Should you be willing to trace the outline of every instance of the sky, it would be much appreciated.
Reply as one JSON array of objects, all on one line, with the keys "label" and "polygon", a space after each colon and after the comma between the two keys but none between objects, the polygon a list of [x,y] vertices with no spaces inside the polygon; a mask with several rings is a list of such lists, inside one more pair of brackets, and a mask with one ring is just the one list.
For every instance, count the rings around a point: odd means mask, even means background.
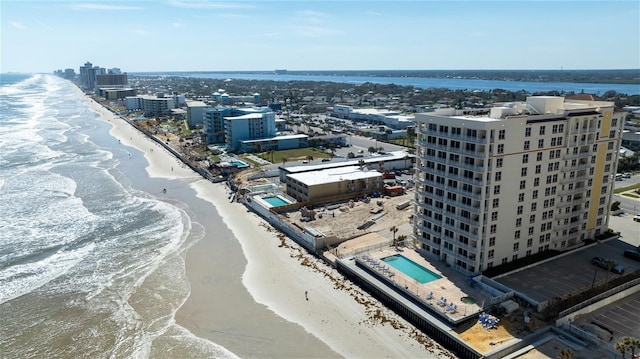
[{"label": "sky", "polygon": [[403,1],[329,1],[317,0],[295,1],[207,1],[203,0],[159,1],[58,1],[0,0],[0,72],[49,73],[57,69],[72,68],[76,70],[87,61],[104,68],[119,68],[125,72],[170,71],[271,71],[275,69],[302,70],[412,70],[491,69],[640,69],[640,2],[635,0],[612,1],[570,0],[548,1],[501,0],[497,1],[439,1],[425,0]]}]

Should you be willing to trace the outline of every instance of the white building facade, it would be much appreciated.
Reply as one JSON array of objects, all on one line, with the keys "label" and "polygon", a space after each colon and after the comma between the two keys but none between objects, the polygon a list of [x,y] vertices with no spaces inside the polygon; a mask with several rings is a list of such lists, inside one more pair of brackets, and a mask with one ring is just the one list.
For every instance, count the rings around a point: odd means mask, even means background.
[{"label": "white building facade", "polygon": [[526,102],[472,112],[450,109],[417,115],[417,172],[413,219],[414,239],[425,257],[444,261],[462,273],[471,274],[533,254],[549,250],[567,250],[607,231],[610,206],[624,114],[615,110],[612,102],[570,100],[559,97],[529,97]]}]

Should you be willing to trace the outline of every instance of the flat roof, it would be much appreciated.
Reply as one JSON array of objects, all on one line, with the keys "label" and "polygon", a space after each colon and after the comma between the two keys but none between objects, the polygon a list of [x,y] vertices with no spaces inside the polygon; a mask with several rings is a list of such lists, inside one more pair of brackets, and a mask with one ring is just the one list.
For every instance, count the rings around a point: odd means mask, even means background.
[{"label": "flat roof", "polygon": [[330,168],[316,171],[291,174],[287,176],[309,186],[328,183],[340,182],[346,180],[353,180],[370,178],[381,177],[383,173],[373,170],[364,170],[357,166],[350,166],[346,167]]},{"label": "flat roof", "polygon": [[323,164],[309,165],[300,166],[280,167],[280,169],[284,169],[289,173],[298,173],[312,171],[316,171],[330,168],[334,168],[352,166],[359,166],[361,159],[365,164],[374,163],[376,164],[382,161],[402,160],[406,157],[411,158],[416,156],[403,151],[390,151],[383,155],[378,155],[367,157],[355,158],[349,161],[327,163]]},{"label": "flat roof", "polygon": [[293,135],[289,135],[279,136],[268,138],[259,139],[251,140],[247,140],[239,141],[242,143],[250,143],[267,141],[274,140],[298,139],[303,138],[308,138],[308,135],[300,134],[295,134]]},{"label": "flat roof", "polygon": [[251,113],[249,114],[248,114],[232,117],[231,116],[225,117],[224,116],[225,120],[245,119],[251,119],[255,118],[259,119],[262,118],[264,113]]}]

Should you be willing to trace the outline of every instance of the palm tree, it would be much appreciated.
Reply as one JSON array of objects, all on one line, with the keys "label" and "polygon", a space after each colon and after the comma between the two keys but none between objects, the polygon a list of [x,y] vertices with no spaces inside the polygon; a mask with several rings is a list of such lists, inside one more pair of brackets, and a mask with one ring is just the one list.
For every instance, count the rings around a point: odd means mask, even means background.
[{"label": "palm tree", "polygon": [[407,239],[407,236],[403,234],[397,237],[397,242],[393,244],[397,247],[402,243]]},{"label": "palm tree", "polygon": [[396,238],[395,236],[398,230],[399,229],[395,226],[393,226],[390,228],[390,232],[394,233],[393,234],[393,244],[395,247],[396,243]]},{"label": "palm tree", "polygon": [[631,353],[631,358],[634,359],[635,357],[635,353],[636,349],[640,349],[640,340],[636,338],[632,337],[625,337],[624,339],[623,337],[623,342],[626,346],[626,349],[629,349]]},{"label": "palm tree", "polygon": [[575,358],[575,353],[573,350],[569,349],[561,349],[558,356],[558,359],[571,359]]},{"label": "palm tree", "polygon": [[285,164],[288,160],[288,158],[286,157],[282,157],[281,161],[282,159],[283,168],[285,165]]},{"label": "palm tree", "polygon": [[614,348],[621,353],[622,359],[625,359],[626,352],[627,346],[624,342],[625,341],[619,341],[621,342],[616,342]]}]

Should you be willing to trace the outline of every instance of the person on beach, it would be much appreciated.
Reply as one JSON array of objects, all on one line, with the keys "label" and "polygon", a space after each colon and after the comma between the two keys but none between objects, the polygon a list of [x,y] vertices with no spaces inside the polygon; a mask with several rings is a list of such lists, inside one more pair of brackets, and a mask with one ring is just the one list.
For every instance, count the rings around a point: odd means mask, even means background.
[{"label": "person on beach", "polygon": [[308,291],[305,291],[305,298],[308,302],[309,299],[308,298]]}]

